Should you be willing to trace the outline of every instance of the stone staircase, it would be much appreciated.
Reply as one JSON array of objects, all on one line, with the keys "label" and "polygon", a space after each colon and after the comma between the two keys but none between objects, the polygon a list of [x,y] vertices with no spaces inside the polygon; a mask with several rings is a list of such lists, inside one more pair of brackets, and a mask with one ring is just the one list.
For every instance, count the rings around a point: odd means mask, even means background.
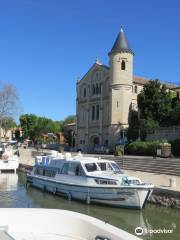
[{"label": "stone staircase", "polygon": [[113,160],[116,161],[121,168],[127,170],[131,170],[147,172],[161,174],[165,174],[169,175],[180,176],[180,158],[161,158],[159,157],[155,158],[147,156],[130,156],[126,155],[122,158],[123,157],[116,157],[112,155],[106,155],[88,154],[84,154],[87,156],[93,156],[98,158],[99,157],[103,159]]},{"label": "stone staircase", "polygon": [[116,160],[120,167],[124,169],[131,170],[139,171],[150,172],[160,174],[165,174],[169,175],[180,176],[180,159],[168,158],[149,158],[144,157],[137,158],[139,157],[131,158],[133,157],[128,158],[127,156],[122,159],[123,158],[114,158],[114,160]]}]

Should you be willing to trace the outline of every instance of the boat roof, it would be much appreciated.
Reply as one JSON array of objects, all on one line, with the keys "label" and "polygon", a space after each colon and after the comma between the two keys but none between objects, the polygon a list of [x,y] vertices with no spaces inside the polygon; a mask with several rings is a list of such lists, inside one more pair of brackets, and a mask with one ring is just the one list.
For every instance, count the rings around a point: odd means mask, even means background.
[{"label": "boat roof", "polygon": [[111,160],[103,159],[102,159],[95,157],[75,157],[71,159],[67,159],[68,162],[72,162],[76,161],[80,162],[84,164],[85,163],[92,163],[97,162],[95,163],[99,163],[103,162],[101,163],[107,162],[107,163],[111,162],[111,163],[116,161]]},{"label": "boat roof", "polygon": [[[65,164],[64,163],[68,162],[73,163],[75,162],[83,164],[90,163],[114,163],[116,162],[112,160],[102,159],[95,157],[89,157],[79,156],[73,156],[75,157],[61,158],[56,157],[58,158],[49,159],[49,161],[47,162],[41,162],[44,164],[38,164],[36,165],[43,166],[61,168],[63,168],[61,167]],[[48,159],[48,156],[44,156],[47,157]]]}]

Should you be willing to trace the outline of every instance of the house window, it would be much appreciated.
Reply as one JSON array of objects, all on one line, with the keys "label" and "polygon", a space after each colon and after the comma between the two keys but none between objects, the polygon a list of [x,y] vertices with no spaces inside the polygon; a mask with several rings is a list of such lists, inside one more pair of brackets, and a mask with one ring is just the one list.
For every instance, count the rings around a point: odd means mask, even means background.
[{"label": "house window", "polygon": [[92,106],[92,120],[95,120],[95,106]]},{"label": "house window", "polygon": [[96,105],[96,120],[99,120],[99,105]]},{"label": "house window", "polygon": [[125,69],[126,65],[125,67],[126,64],[124,60],[122,60],[121,65],[121,70],[125,70]]},{"label": "house window", "polygon": [[85,98],[86,96],[86,88],[84,88],[83,95]]}]

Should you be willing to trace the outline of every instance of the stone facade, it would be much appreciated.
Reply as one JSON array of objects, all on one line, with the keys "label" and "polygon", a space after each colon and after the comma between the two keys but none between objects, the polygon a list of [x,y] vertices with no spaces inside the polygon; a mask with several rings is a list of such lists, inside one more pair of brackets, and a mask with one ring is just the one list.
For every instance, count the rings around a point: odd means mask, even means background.
[{"label": "stone facade", "polygon": [[77,81],[77,104],[76,108],[77,120],[77,125],[76,144],[77,148],[88,152],[92,151],[96,145],[105,145],[112,149],[119,143],[121,130],[127,128],[129,120],[131,109],[137,110],[137,95],[142,90],[143,86],[149,80],[139,77],[133,77],[133,58],[134,54],[130,48],[124,33],[122,29],[109,53],[109,66],[103,65],[97,60],[81,80]]}]

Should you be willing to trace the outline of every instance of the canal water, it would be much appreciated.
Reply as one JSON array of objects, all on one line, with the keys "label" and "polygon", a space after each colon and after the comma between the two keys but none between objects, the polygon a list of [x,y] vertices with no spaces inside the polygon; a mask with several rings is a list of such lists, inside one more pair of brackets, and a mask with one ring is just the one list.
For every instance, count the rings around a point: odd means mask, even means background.
[{"label": "canal water", "polygon": [[[47,193],[45,193],[40,190],[30,187],[27,190],[25,186],[26,179],[26,175],[23,173],[14,174],[8,173],[2,173],[0,176],[0,208],[17,208],[21,207],[38,208],[53,208],[69,210],[89,215],[110,223],[111,224],[129,232],[135,234],[134,232],[136,227],[143,227],[144,235],[140,237],[145,240],[180,240],[180,210],[156,206],[156,205],[147,204],[145,208],[141,211],[137,210],[124,209],[108,207],[97,205],[87,205],[84,203],[76,201],[68,201],[67,199],[63,198]],[[166,229],[173,233],[152,233],[152,231],[162,230]]]}]

